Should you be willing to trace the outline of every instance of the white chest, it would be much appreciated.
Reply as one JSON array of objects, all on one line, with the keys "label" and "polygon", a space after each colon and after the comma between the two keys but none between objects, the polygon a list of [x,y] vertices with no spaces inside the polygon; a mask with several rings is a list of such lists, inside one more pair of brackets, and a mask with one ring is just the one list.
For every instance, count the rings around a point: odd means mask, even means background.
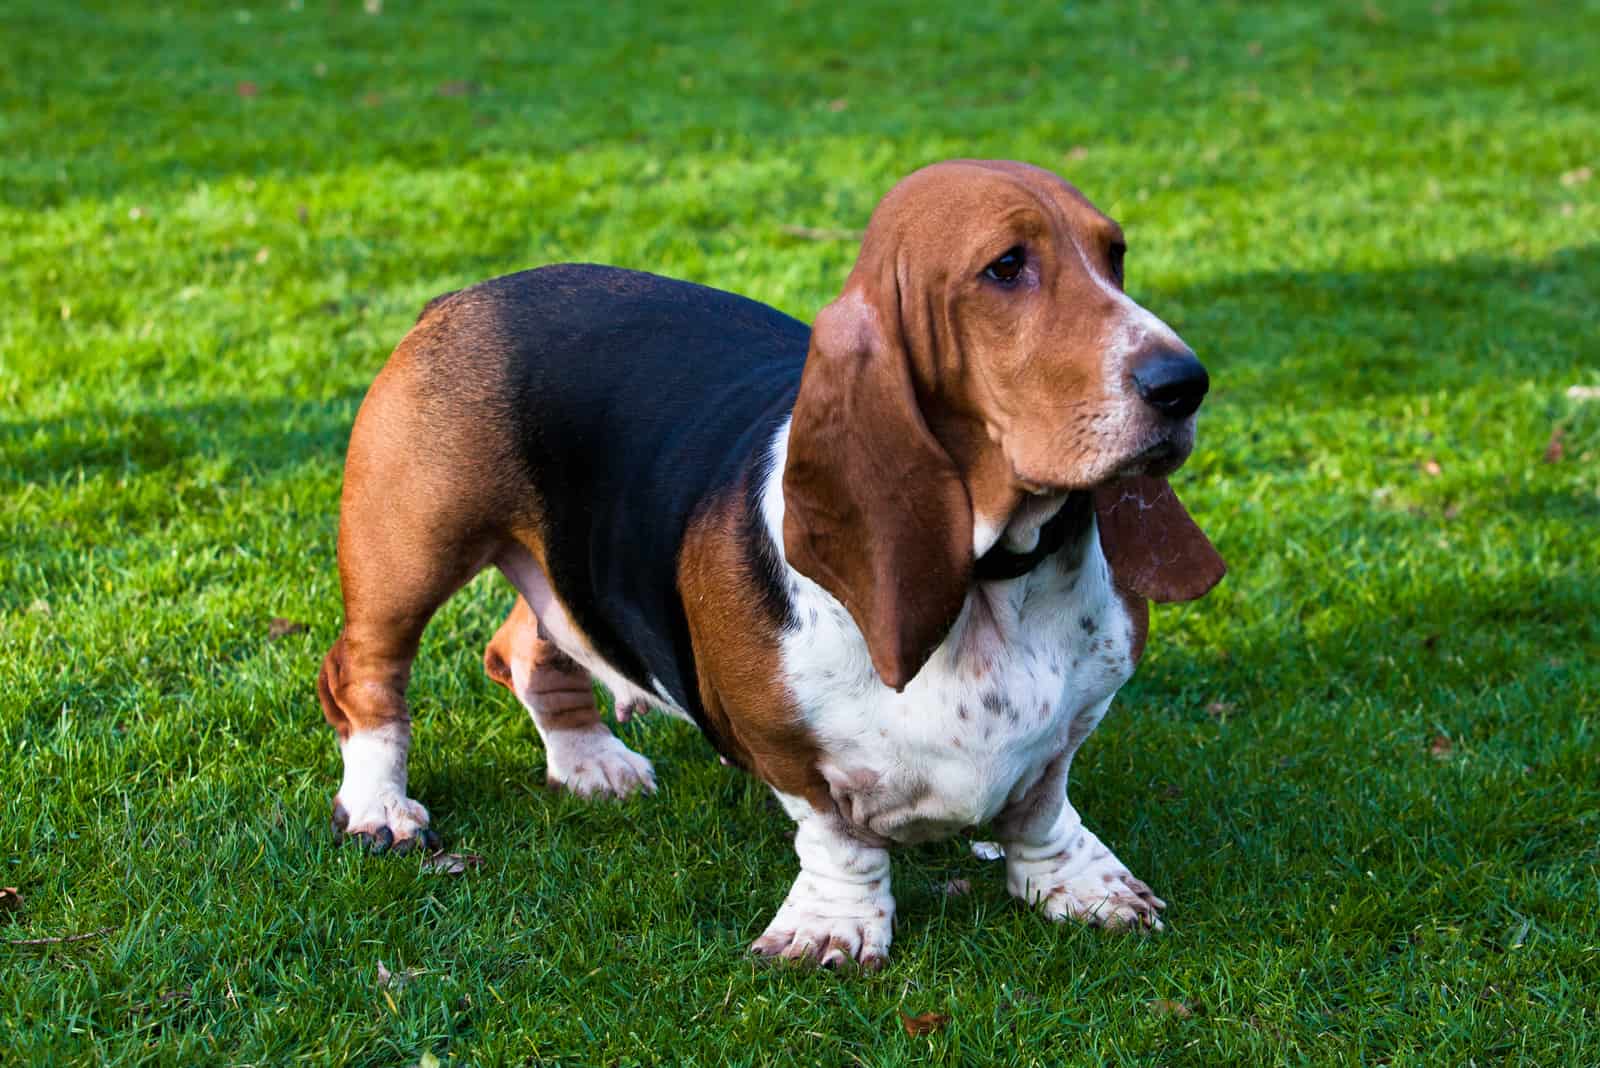
[{"label": "white chest", "polygon": [[1070,547],[1018,579],[975,587],[948,637],[913,681],[899,694],[881,683],[871,665],[864,641],[843,607],[817,585],[791,571],[799,627],[783,638],[784,669],[799,707],[822,752],[820,766],[841,812],[849,822],[884,838],[904,842],[932,840],[990,820],[1040,778],[1047,764],[1094,728],[1114,693],[1132,673],[1133,625],[1113,586],[1093,527],[1079,550]]}]

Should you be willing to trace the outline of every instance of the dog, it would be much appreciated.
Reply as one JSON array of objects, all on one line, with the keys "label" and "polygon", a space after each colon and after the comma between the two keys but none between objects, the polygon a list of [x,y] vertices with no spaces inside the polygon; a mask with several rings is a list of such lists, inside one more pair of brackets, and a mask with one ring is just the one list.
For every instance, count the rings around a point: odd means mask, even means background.
[{"label": "dog", "polygon": [[1164,903],[1086,827],[1066,796],[1069,764],[1141,657],[1151,601],[1193,600],[1211,589],[1226,568],[1166,482],[1191,452],[1208,373],[1173,330],[1123,292],[1123,231],[1061,177],[1024,163],[962,160],[929,165],[897,183],[874,210],[843,292],[807,326],[761,303],[686,282],[598,265],[553,265],[490,280],[430,301],[375,380],[353,424],[343,487],[338,552],[346,621],[317,678],[320,700],[342,750],[343,779],[333,802],[333,829],[381,849],[438,848],[427,809],[407,795],[409,670],[430,615],[479,571],[494,565],[521,595],[486,649],[484,669],[527,707],[545,747],[549,780],[585,797],[655,792],[654,769],[603,725],[592,682],[605,684],[621,717],[653,706],[694,722],[723,757],[766,782],[795,823],[800,875],[752,952],[832,966],[884,964],[893,932],[889,847],[989,828],[1004,848],[1008,891],[1058,920],[1158,928]]}]

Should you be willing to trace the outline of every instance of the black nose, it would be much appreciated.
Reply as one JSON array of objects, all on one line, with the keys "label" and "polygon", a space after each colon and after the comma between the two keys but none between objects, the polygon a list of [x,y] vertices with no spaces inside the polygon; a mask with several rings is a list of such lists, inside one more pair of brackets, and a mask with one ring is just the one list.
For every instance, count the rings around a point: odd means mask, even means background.
[{"label": "black nose", "polygon": [[1132,371],[1132,380],[1141,398],[1164,415],[1176,419],[1186,418],[1199,407],[1209,387],[1209,377],[1204,367],[1191,352],[1167,350],[1148,357]]}]

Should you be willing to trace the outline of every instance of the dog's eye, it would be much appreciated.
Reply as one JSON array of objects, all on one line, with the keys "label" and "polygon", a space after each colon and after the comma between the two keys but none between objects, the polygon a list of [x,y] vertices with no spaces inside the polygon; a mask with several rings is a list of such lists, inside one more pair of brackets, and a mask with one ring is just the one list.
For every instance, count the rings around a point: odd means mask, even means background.
[{"label": "dog's eye", "polygon": [[983,273],[985,277],[1000,283],[1009,285],[1018,279],[1026,263],[1025,250],[1019,245],[1008,250],[986,267]]},{"label": "dog's eye", "polygon": [[1125,285],[1124,264],[1127,249],[1125,245],[1120,243],[1110,245],[1109,256],[1111,268],[1114,279],[1119,287]]}]

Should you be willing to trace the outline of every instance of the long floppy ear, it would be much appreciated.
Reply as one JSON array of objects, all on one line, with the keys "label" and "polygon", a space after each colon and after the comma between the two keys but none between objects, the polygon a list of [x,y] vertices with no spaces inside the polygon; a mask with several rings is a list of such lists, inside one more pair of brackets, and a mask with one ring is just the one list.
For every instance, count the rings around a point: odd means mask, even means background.
[{"label": "long floppy ear", "polygon": [[1226,564],[1203,532],[1191,518],[1165,479],[1146,476],[1118,479],[1094,491],[1094,502],[1102,548],[1118,586],[1156,602],[1188,601],[1201,597],[1218,583],[1226,572]]},{"label": "long floppy ear", "polygon": [[971,578],[973,518],[968,492],[952,460],[931,433],[920,410],[896,313],[892,325],[857,291],[850,291],[819,313],[793,414],[784,476],[784,548],[788,563],[843,603],[865,638],[874,668],[884,683],[900,691],[911,681],[948,632],[959,613]]}]

